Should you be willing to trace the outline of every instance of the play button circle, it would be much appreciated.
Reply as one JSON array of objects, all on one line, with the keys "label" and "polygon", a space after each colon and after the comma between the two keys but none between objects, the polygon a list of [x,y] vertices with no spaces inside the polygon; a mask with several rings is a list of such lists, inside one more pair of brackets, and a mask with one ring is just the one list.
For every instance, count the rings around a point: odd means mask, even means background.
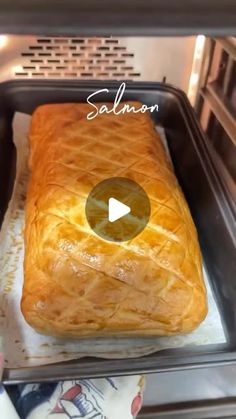
[{"label": "play button circle", "polygon": [[88,196],[85,210],[88,223],[95,233],[102,238],[109,241],[129,241],[140,233],[145,227],[149,220],[151,208],[149,199],[143,188],[134,181],[127,178],[119,177],[114,177],[105,180],[97,184],[92,190]]}]

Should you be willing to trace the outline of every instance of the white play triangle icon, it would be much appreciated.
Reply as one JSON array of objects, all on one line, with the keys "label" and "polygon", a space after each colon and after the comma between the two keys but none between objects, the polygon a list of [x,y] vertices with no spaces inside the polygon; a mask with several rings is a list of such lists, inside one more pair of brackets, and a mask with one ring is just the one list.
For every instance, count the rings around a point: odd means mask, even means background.
[{"label": "white play triangle icon", "polygon": [[108,205],[108,218],[110,222],[113,222],[121,218],[131,212],[131,208],[118,200],[114,198],[109,198]]}]

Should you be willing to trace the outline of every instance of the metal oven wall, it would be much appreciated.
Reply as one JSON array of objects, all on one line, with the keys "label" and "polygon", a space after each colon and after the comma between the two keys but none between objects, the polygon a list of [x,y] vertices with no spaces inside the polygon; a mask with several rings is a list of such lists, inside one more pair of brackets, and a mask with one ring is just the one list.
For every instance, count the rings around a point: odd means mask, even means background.
[{"label": "metal oven wall", "polygon": [[164,81],[182,89],[187,93],[193,65],[193,60],[196,42],[196,37],[177,38],[135,37],[119,38],[115,37],[105,38],[57,38],[26,36],[2,36],[0,38],[0,57],[1,67],[0,78],[2,80],[33,78],[62,79],[133,80],[152,81]]}]

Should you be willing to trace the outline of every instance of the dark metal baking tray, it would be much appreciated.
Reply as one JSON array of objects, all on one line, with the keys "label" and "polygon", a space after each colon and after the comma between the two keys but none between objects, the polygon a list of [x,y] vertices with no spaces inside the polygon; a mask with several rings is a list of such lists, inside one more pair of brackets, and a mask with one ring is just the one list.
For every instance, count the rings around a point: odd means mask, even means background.
[{"label": "dark metal baking tray", "polygon": [[[126,85],[124,100],[139,100],[148,105],[159,104],[159,111],[155,116],[155,122],[165,128],[168,144],[178,178],[189,204],[199,235],[200,242],[210,281],[221,315],[227,340],[226,344],[189,347],[161,351],[151,355],[136,359],[110,360],[88,358],[41,367],[14,369],[5,369],[3,379],[5,383],[54,381],[56,380],[83,377],[93,377],[173,370],[236,363],[236,266],[235,262],[236,250],[236,238],[235,215],[219,179],[206,147],[206,141],[187,98],[183,92],[168,85],[157,83],[137,83],[131,82]],[[100,94],[99,101],[113,101],[119,86],[119,82],[69,81],[26,80],[28,81],[11,81],[0,84],[0,145],[3,151],[0,155],[0,182],[2,186],[0,200],[1,214],[5,212],[12,187],[15,170],[15,155],[12,140],[12,119],[16,111],[31,114],[36,107],[43,103],[85,102],[89,94],[105,87],[109,89],[109,93]]]},{"label": "dark metal baking tray", "polygon": [[155,36],[162,36],[204,34],[212,36],[226,36],[235,34],[236,9],[234,0],[180,0],[176,1],[156,0],[88,0],[84,1],[72,0],[65,1],[61,0],[0,0],[0,33],[45,35],[62,36],[105,36],[115,35],[124,36]]}]

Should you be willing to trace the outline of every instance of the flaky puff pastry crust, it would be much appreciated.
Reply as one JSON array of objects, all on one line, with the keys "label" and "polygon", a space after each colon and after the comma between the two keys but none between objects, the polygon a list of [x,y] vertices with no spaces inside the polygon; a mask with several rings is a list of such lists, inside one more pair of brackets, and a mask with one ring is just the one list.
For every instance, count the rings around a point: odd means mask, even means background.
[{"label": "flaky puff pastry crust", "polygon": [[[87,115],[92,109],[88,104],[54,104],[40,106],[33,114],[29,138],[30,142],[30,165],[31,173],[27,195],[25,235],[24,285],[21,306],[26,321],[41,334],[69,337],[96,336],[114,336],[171,335],[189,332],[196,328],[206,315],[207,309],[206,292],[203,280],[201,256],[196,231],[189,210],[158,134],[148,114],[127,113],[119,115],[103,114],[88,122]],[[129,242],[108,242],[95,235],[88,225],[85,215],[85,205],[87,196],[93,187],[102,180],[113,176],[126,177],[138,182],[148,194],[151,204],[151,216],[148,224],[141,234]],[[140,107],[140,103],[131,102],[128,104]]]}]

